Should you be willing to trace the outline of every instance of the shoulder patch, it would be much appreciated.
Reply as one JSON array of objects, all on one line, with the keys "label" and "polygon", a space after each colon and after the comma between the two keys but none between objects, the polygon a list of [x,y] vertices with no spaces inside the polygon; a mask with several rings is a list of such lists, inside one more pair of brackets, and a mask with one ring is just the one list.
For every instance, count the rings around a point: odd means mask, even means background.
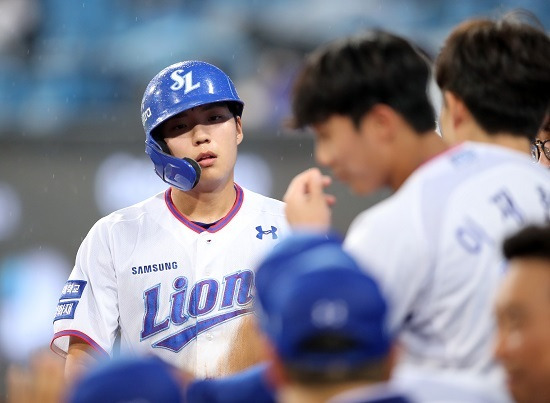
[{"label": "shoulder patch", "polygon": [[54,319],[54,323],[56,320],[63,319],[74,319],[75,311],[79,301],[66,301],[64,302],[59,302],[56,309],[56,313]]},{"label": "shoulder patch", "polygon": [[88,281],[80,280],[68,280],[62,290],[60,300],[67,299],[79,299],[82,295],[84,289]]}]

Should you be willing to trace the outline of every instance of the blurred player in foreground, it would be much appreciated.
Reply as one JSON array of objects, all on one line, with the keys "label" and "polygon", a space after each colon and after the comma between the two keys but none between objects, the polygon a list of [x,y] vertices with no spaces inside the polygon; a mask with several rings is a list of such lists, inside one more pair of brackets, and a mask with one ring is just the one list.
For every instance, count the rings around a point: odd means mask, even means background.
[{"label": "blurred player in foreground", "polygon": [[534,160],[543,166],[550,169],[550,117],[548,114],[542,127],[538,133],[536,138],[532,145],[532,153]]},{"label": "blurred player in foreground", "polygon": [[[345,247],[378,281],[389,302],[390,330],[398,333],[404,352],[395,375],[405,383],[425,376],[446,377],[500,401],[507,400],[502,374],[491,354],[495,323],[492,313],[493,298],[503,270],[503,258],[499,246],[506,235],[530,223],[541,223],[550,220],[550,176],[529,158],[530,146],[547,111],[550,86],[550,40],[545,33],[528,25],[514,22],[479,20],[465,23],[455,29],[447,41],[438,59],[436,76],[445,98],[441,119],[443,136],[461,144],[449,149],[434,131],[434,117],[427,93],[430,75],[429,66],[412,44],[391,34],[378,32],[335,42],[318,50],[309,57],[294,86],[293,109],[297,127],[312,126],[316,137],[315,157],[319,164],[327,167],[357,194],[367,194],[387,185],[396,191],[392,196],[359,215],[352,224],[345,239]],[[287,217],[292,226],[327,230],[330,226],[330,206],[335,200],[323,190],[331,181],[317,169],[310,169],[293,179],[285,195]]]},{"label": "blurred player in foreground", "polygon": [[271,365],[265,368],[277,390],[277,401],[288,402],[311,402],[326,401],[344,391],[361,387],[363,398],[394,398],[396,402],[407,401],[403,396],[385,384],[389,377],[394,360],[391,339],[385,323],[386,305],[374,281],[361,271],[351,257],[342,250],[340,241],[335,237],[311,234],[299,234],[285,240],[261,263],[257,273],[257,290],[259,323],[267,338],[266,348],[271,358]]},{"label": "blurred player in foreground", "polygon": [[392,341],[386,325],[386,304],[375,282],[361,271],[353,259],[343,251],[339,241],[322,235],[309,235],[305,234],[288,240],[274,250],[258,268],[256,280],[260,325],[268,339],[267,348],[271,357],[271,378],[275,381],[278,402],[325,402],[344,393],[360,392],[361,401],[384,401],[407,402],[406,398],[387,384],[395,359],[395,352],[392,348]]},{"label": "blurred player in foreground", "polygon": [[264,333],[270,360],[238,374],[224,378],[196,381],[189,386],[187,398],[193,403],[296,402],[406,402],[410,400],[417,402],[489,403],[491,399],[456,386],[451,382],[425,378],[402,388],[388,382],[396,361],[397,350],[387,327],[386,303],[377,285],[342,248],[340,237],[301,233],[289,237],[275,248],[260,265],[257,272],[257,309],[260,325]]},{"label": "blurred player in foreground", "polygon": [[[241,345],[235,345],[236,329],[251,316],[255,267],[263,255],[273,247],[287,231],[283,203],[242,188],[233,181],[238,146],[243,140],[241,117],[244,105],[229,77],[217,67],[201,61],[186,61],[166,67],[151,80],[143,96],[141,114],[146,136],[146,150],[158,175],[171,186],[167,190],[133,206],[117,211],[98,221],[89,232],[78,251],[75,266],[62,292],[54,321],[53,350],[66,356],[66,375],[71,379],[101,358],[111,356],[115,338],[120,335],[121,353],[154,354],[197,377],[214,377],[245,368],[259,359],[261,352],[254,350],[243,335],[239,334]],[[225,362],[230,351],[240,362]]]},{"label": "blurred player in foreground", "polygon": [[110,361],[105,361],[88,372],[69,389],[67,403],[118,403],[135,402],[188,403],[185,397],[186,389],[188,382],[176,368],[154,356],[146,357],[118,357]]},{"label": "blurred player in foreground", "polygon": [[496,308],[498,327],[495,355],[502,363],[506,370],[508,386],[515,400],[520,403],[550,402],[550,342],[550,226],[543,227],[529,227],[510,237],[504,244],[504,254],[509,262],[509,267],[498,293]]}]

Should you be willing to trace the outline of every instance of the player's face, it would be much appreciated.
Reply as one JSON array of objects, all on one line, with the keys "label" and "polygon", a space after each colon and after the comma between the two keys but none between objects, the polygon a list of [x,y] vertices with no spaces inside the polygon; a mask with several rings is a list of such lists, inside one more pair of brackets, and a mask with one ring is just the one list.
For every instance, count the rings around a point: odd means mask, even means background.
[{"label": "player's face", "polygon": [[499,291],[496,306],[498,329],[495,351],[495,356],[503,365],[506,371],[508,387],[517,402],[535,402],[550,401],[550,389],[549,385],[550,375],[550,263],[542,259],[514,259],[511,264]]},{"label": "player's face", "polygon": [[161,128],[161,132],[172,154],[179,158],[189,157],[195,159],[202,168],[201,178],[198,187],[205,186],[211,187],[221,185],[233,180],[233,174],[237,156],[237,146],[242,141],[243,135],[240,117],[234,117],[226,104],[207,104],[183,112],[165,122]]},{"label": "player's face", "polygon": [[[537,135],[537,140],[540,140],[542,142],[548,140],[548,142],[544,144],[546,148],[550,149],[550,118],[548,118],[544,126]],[[540,157],[538,163],[546,168],[550,168],[550,159],[546,156],[544,152],[540,152]],[[539,150],[539,152],[543,150]]]},{"label": "player's face", "polygon": [[357,194],[367,194],[380,189],[388,184],[388,171],[390,163],[384,156],[384,151],[374,132],[376,129],[368,122],[368,118],[364,119],[359,129],[355,126],[350,118],[340,115],[333,115],[323,122],[313,126],[316,135],[315,148],[315,158],[320,165],[330,168],[335,177],[345,183]]}]

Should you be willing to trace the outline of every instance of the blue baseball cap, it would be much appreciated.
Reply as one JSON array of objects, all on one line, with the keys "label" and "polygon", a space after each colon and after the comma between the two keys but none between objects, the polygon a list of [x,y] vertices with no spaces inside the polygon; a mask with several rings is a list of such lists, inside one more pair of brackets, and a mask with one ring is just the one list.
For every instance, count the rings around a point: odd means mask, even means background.
[{"label": "blue baseball cap", "polygon": [[278,244],[259,266],[256,275],[257,311],[261,327],[272,343],[283,361],[296,367],[318,371],[334,369],[344,370],[351,369],[386,356],[390,349],[391,338],[386,326],[386,303],[375,281],[361,270],[353,258],[343,250],[341,238],[335,234],[324,235],[309,233],[300,233],[287,238]]},{"label": "blue baseball cap", "polygon": [[68,403],[91,403],[100,402],[104,403],[143,402],[185,403],[185,392],[183,382],[177,377],[175,368],[156,357],[148,356],[146,357],[123,357],[101,363],[77,382],[69,394]]},{"label": "blue baseball cap", "polygon": [[276,403],[276,392],[274,387],[268,380],[268,375],[269,365],[264,362],[248,368],[234,375],[218,378],[197,379],[190,383],[187,392],[187,399],[189,403],[240,403],[244,402],[265,403]]}]

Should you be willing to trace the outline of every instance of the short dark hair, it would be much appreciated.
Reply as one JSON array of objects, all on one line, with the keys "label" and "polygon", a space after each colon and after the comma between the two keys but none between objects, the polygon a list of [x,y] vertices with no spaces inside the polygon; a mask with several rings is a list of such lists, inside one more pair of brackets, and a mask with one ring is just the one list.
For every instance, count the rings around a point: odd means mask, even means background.
[{"label": "short dark hair", "polygon": [[519,17],[526,14],[516,10],[499,20],[477,19],[467,21],[457,26],[450,34],[436,59],[435,68],[436,81],[442,91],[451,91],[463,101],[478,123],[489,135],[504,132],[533,140],[542,123],[550,102],[550,39],[542,29],[527,22]]},{"label": "short dark hair", "polygon": [[550,225],[544,226],[535,226],[531,225],[523,229],[506,239],[503,245],[503,249],[504,255],[508,260],[516,258],[540,258],[550,260]]},{"label": "short dark hair", "polygon": [[386,104],[400,114],[417,132],[422,133],[435,129],[435,114],[428,95],[431,72],[430,63],[426,55],[405,39],[381,30],[374,30],[364,34],[332,42],[318,49],[308,57],[294,84],[292,106],[295,127],[301,127],[326,121],[333,114],[349,116],[357,127],[364,115],[376,104]]}]

